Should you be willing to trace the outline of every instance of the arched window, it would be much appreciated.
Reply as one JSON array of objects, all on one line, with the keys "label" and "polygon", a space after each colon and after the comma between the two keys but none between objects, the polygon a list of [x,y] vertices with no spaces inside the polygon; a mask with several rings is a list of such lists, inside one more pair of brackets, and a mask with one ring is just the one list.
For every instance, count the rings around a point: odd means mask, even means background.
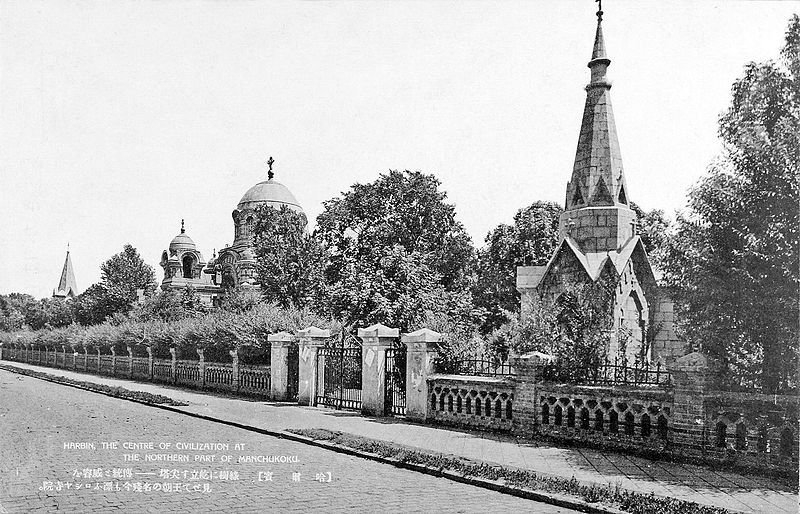
[{"label": "arched window", "polygon": [[617,411],[613,410],[612,410],[609,415],[609,432],[613,433],[617,433],[618,431],[618,415]]},{"label": "arched window", "polygon": [[555,409],[554,410],[554,421],[555,425],[560,426],[562,425],[562,408],[560,405],[556,405]]},{"label": "arched window", "polygon": [[747,446],[747,432],[746,427],[744,423],[738,423],[736,427],[736,442],[735,446],[737,450],[746,450]]},{"label": "arched window", "polygon": [[716,425],[715,430],[716,436],[715,447],[726,448],[727,428],[726,424],[720,421]]},{"label": "arched window", "polygon": [[567,427],[572,428],[574,428],[575,424],[575,410],[574,408],[571,404],[567,409]]},{"label": "arched window", "polygon": [[183,278],[193,278],[194,256],[190,254],[185,254],[182,260],[183,274]]},{"label": "arched window", "polygon": [[545,402],[542,406],[541,411],[541,416],[542,424],[547,425],[549,424],[549,404]]}]

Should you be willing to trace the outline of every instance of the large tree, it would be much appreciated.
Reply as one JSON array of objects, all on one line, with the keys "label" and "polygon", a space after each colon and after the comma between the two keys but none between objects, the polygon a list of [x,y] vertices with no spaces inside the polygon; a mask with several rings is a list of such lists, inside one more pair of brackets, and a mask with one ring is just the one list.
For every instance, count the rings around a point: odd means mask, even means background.
[{"label": "large tree", "polygon": [[544,265],[548,262],[558,242],[558,228],[559,216],[562,210],[558,204],[538,201],[520,210],[515,215],[513,225],[501,224],[487,234],[484,247],[478,251],[478,276],[473,292],[476,304],[487,312],[482,328],[483,332],[489,332],[509,321],[509,314],[518,313],[520,306],[520,298],[516,286],[516,274],[517,266],[527,266]]},{"label": "large tree", "polygon": [[138,300],[140,291],[146,296],[152,295],[156,288],[155,273],[152,267],[145,263],[135,248],[128,244],[123,247],[123,251],[111,257],[101,265],[101,282],[93,285],[77,298],[76,313],[77,320],[83,324],[93,324],[101,322],[115,313],[127,313]]},{"label": "large tree", "polygon": [[779,63],[750,63],[745,67],[744,76],[733,84],[731,106],[720,118],[720,135],[726,146],[726,152],[690,192],[688,213],[678,218],[678,229],[667,257],[667,281],[673,287],[688,338],[724,364],[729,379],[772,392],[793,381],[797,368],[799,262],[800,258],[800,230],[798,174],[800,170],[800,19],[795,15],[791,20]]},{"label": "large tree", "polygon": [[469,285],[470,269],[474,251],[468,234],[456,219],[454,206],[446,202],[446,193],[439,190],[440,182],[432,175],[416,172],[389,171],[370,184],[355,184],[341,196],[325,202],[323,212],[318,216],[316,234],[328,253],[325,275],[326,289],[324,305],[325,313],[350,323],[365,324],[377,322],[390,323],[406,328],[430,310],[446,311],[454,305],[464,305],[462,296]]},{"label": "large tree", "polygon": [[306,231],[307,221],[305,215],[283,206],[279,210],[266,205],[257,208],[254,229],[254,242],[259,280],[264,298],[283,307],[303,308],[313,301],[321,284],[324,251],[318,240]]}]

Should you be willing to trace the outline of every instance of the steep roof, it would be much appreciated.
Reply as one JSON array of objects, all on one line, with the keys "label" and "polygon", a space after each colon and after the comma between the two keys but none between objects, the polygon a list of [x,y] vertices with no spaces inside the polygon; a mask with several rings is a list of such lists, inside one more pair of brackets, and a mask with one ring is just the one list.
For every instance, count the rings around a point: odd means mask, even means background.
[{"label": "steep roof", "polygon": [[53,297],[73,297],[78,295],[78,292],[69,250],[67,250],[66,257],[57,289],[53,293]]},{"label": "steep roof", "polygon": [[591,81],[586,87],[587,94],[572,175],[567,187],[566,211],[582,207],[624,205],[629,206],[628,197],[619,145],[610,95],[611,84],[606,77],[606,71],[611,62],[606,52],[602,28],[602,12],[599,12],[592,57],[588,64],[591,71]]}]

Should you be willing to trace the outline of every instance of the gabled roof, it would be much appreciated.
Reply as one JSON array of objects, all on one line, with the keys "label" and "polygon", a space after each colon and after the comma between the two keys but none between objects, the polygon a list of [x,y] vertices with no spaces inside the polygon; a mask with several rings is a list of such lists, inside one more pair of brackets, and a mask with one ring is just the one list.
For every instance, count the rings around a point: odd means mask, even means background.
[{"label": "gabled roof", "polygon": [[578,262],[580,262],[584,270],[592,281],[598,280],[607,262],[611,264],[619,274],[621,274],[637,249],[642,253],[645,262],[649,263],[641,238],[637,235],[630,239],[626,245],[618,251],[594,252],[583,253],[576,242],[569,235],[563,239],[547,264],[537,284],[549,273],[562,250],[571,252]]}]

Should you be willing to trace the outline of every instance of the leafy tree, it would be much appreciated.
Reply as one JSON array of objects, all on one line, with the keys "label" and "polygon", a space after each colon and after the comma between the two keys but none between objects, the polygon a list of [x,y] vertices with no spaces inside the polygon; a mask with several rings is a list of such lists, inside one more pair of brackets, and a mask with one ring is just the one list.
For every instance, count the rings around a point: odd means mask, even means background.
[{"label": "leafy tree", "polygon": [[516,287],[516,276],[517,266],[546,265],[558,243],[558,228],[559,216],[562,210],[556,203],[538,201],[518,211],[515,216],[513,225],[501,224],[491,231],[485,238],[486,246],[478,251],[478,277],[473,291],[476,305],[484,309],[487,313],[482,329],[486,334],[512,319],[511,314],[519,312],[520,304],[520,297]]},{"label": "leafy tree", "polygon": [[254,242],[259,280],[264,298],[283,307],[293,306],[301,309],[310,303],[317,293],[321,284],[323,260],[323,250],[318,241],[305,230],[307,221],[305,216],[284,206],[279,210],[266,205],[257,208],[254,230]]},{"label": "leafy tree", "polygon": [[469,317],[473,313],[455,307],[464,305],[464,295],[469,295],[470,265],[473,259],[473,250],[469,237],[462,226],[455,218],[455,207],[445,202],[447,194],[439,190],[440,183],[434,176],[416,172],[391,171],[369,184],[355,184],[340,197],[324,202],[324,210],[317,219],[316,235],[325,247],[328,257],[323,276],[326,284],[324,301],[318,303],[318,310],[347,323],[368,324],[379,322],[406,329],[429,312],[458,312]]},{"label": "leafy tree", "polygon": [[639,234],[652,266],[659,270],[663,270],[665,255],[668,250],[669,238],[671,226],[669,219],[666,218],[663,210],[655,209],[647,212],[643,210],[636,204],[631,201],[631,208],[636,212],[639,225],[638,234]]},{"label": "leafy tree", "polygon": [[127,313],[138,300],[140,289],[147,296],[151,296],[157,287],[154,269],[144,262],[137,250],[130,245],[125,245],[123,251],[113,256],[101,265],[101,282],[93,285],[77,297],[76,307],[76,318],[80,324],[93,324],[100,323],[110,316],[116,313]]},{"label": "leafy tree", "polygon": [[677,233],[669,248],[666,280],[674,288],[687,336],[724,365],[730,380],[772,392],[793,381],[797,366],[799,261],[800,257],[800,230],[798,174],[800,169],[800,20],[796,14],[790,21],[780,63],[750,63],[745,67],[744,76],[733,84],[731,106],[720,120],[720,135],[726,146],[725,153],[689,193],[689,213],[678,218]]},{"label": "leafy tree", "polygon": [[31,316],[32,312],[40,308],[36,299],[30,295],[19,293],[12,293],[8,295],[0,295],[0,331],[15,331],[20,330],[28,323],[27,319]]}]

